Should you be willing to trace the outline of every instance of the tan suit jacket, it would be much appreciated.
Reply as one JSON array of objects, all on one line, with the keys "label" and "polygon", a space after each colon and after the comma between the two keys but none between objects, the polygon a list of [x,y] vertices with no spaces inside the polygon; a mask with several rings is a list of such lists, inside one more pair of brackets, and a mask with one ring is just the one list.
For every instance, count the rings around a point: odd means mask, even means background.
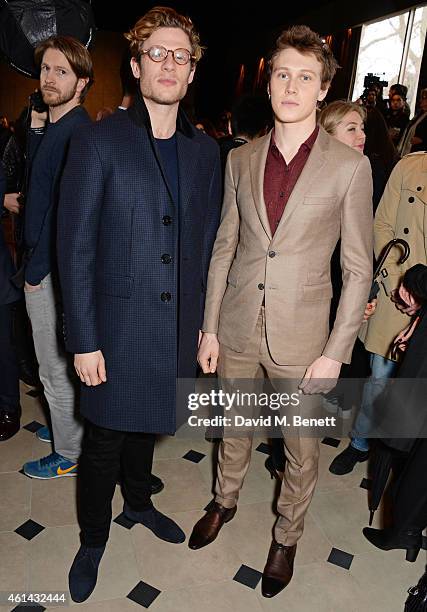
[{"label": "tan suit jacket", "polygon": [[406,239],[410,247],[410,256],[403,265],[397,263],[402,251],[398,248],[392,249],[384,265],[385,274],[380,276],[380,289],[376,311],[369,321],[364,345],[369,351],[391,359],[391,348],[394,340],[398,333],[409,324],[411,318],[398,310],[390,299],[391,292],[398,287],[406,270],[418,263],[427,264],[427,154],[419,152],[407,155],[396,165],[390,177],[376,212],[374,225],[375,253],[377,259],[387,243],[394,238]]},{"label": "tan suit jacket", "polygon": [[[237,352],[243,352],[254,331],[264,295],[267,339],[272,359],[280,365],[307,365],[322,354],[342,362],[349,362],[354,342],[363,317],[372,277],[373,222],[372,215],[372,181],[370,164],[368,159],[330,136],[321,128],[305,166],[289,199],[279,225],[272,238],[263,195],[264,170],[272,133],[230,152],[227,163],[222,217],[214,247],[209,271],[203,331],[217,333],[219,341]],[[334,327],[329,335],[329,315],[332,290],[330,275],[330,262],[333,251],[341,235],[341,264],[343,272],[343,287]]]}]

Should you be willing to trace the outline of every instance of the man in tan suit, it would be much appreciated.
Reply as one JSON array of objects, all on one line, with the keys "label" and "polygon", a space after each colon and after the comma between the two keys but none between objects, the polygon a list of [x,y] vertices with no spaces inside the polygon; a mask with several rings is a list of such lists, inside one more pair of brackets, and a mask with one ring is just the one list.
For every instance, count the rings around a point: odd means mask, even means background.
[{"label": "man in tan suit", "polygon": [[[343,362],[349,362],[354,342],[363,317],[371,282],[372,266],[372,192],[371,168],[368,159],[330,136],[316,125],[316,104],[325,98],[337,66],[331,51],[318,35],[305,26],[295,26],[280,35],[270,61],[269,93],[275,119],[274,128],[268,135],[230,152],[227,163],[222,217],[210,264],[202,339],[199,348],[199,361],[205,373],[217,371],[221,380],[256,378],[260,366],[269,380],[297,379],[304,394],[327,392],[334,386]],[[278,503],[279,514],[262,581],[262,595],[272,597],[286,587],[292,576],[297,540],[302,536],[304,517],[312,497],[317,479],[318,439],[285,436],[286,467]],[[233,519],[240,490],[249,465],[252,437],[224,437],[219,450],[215,501],[194,528],[189,543],[190,548],[198,549],[213,541],[224,523]],[[331,295],[330,262],[336,243],[341,236],[343,287],[334,327],[329,335],[329,312]]]}]

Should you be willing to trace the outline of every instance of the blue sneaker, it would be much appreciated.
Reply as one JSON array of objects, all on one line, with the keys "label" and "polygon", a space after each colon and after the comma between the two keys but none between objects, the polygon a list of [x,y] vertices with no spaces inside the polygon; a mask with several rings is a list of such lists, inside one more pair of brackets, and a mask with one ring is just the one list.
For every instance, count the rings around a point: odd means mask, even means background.
[{"label": "blue sneaker", "polygon": [[44,426],[45,427],[41,427],[36,433],[36,436],[40,441],[50,443],[52,442],[52,439],[50,431],[48,427]]},{"label": "blue sneaker", "polygon": [[77,464],[69,460],[55,452],[38,460],[25,463],[23,467],[23,470],[26,475],[32,478],[41,479],[49,479],[67,476],[77,476]]}]

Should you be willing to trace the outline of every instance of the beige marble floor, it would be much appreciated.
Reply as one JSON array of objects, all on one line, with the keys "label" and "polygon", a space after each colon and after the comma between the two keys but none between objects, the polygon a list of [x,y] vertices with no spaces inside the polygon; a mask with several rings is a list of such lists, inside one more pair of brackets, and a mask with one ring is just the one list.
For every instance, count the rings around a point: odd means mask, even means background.
[{"label": "beige marble floor", "polygon": [[[87,602],[78,606],[85,612],[126,612],[143,608],[126,597],[141,580],[161,591],[149,609],[161,612],[264,612],[272,611],[309,612],[402,612],[407,588],[416,582],[424,570],[426,559],[424,550],[413,565],[404,561],[404,551],[381,552],[374,548],[362,537],[361,531],[368,519],[367,492],[359,486],[366,474],[366,464],[358,465],[352,474],[342,477],[332,476],[327,466],[338,451],[322,443],[318,486],[306,520],[305,533],[298,547],[294,577],[288,588],[273,600],[263,599],[259,584],[254,590],[232,579],[243,564],[262,572],[269,545],[274,517],[272,506],[275,487],[264,467],[265,455],[255,451],[235,519],[223,529],[217,540],[206,549],[190,551],[186,544],[171,545],[157,539],[139,524],[128,530],[113,522],[109,544],[101,564],[97,588]],[[66,590],[68,570],[79,544],[75,496],[76,479],[65,478],[48,481],[32,480],[19,473],[24,461],[48,454],[49,446],[38,441],[33,433],[23,429],[12,439],[0,444],[0,592],[23,591]],[[165,490],[153,498],[158,509],[172,516],[182,527],[187,535],[211,498],[213,445],[203,440],[189,440],[166,438],[157,443],[154,470],[165,482]],[[22,386],[23,426],[31,421],[46,422],[38,400],[26,395],[27,388]],[[13,531],[30,518],[46,528],[29,542]],[[333,547],[355,555],[348,571],[326,561]],[[207,455],[199,464],[191,463],[181,457],[191,448]],[[118,486],[113,503],[113,517],[121,513],[123,500]],[[0,610],[11,611],[14,605],[2,605]],[[379,526],[380,512],[374,523]]]}]

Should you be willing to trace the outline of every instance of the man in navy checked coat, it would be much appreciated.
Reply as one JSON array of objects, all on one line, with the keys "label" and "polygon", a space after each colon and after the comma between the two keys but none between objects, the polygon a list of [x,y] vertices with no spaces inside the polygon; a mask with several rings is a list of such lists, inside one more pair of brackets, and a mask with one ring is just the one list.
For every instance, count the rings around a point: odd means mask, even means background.
[{"label": "man in navy checked coat", "polygon": [[80,487],[79,508],[82,544],[69,575],[70,593],[74,601],[84,601],[95,587],[98,568],[108,537],[111,518],[111,503],[120,466],[126,518],[150,528],[159,538],[172,542],[184,542],[185,536],[178,526],[155,509],[150,500],[150,478],[155,434],[173,434],[176,426],[176,378],[195,377],[198,336],[202,321],[207,270],[219,219],[221,194],[219,153],[215,142],[192,126],[179,108],[202,52],[192,22],[169,8],[154,8],[138,21],[129,33],[132,73],[140,81],[135,103],[126,113],[121,111],[78,134],[72,142],[62,182],[58,224],[58,254],[64,305],[67,349],[75,354],[75,368],[82,382],[81,411],[86,420],[82,455],[79,466]]}]

